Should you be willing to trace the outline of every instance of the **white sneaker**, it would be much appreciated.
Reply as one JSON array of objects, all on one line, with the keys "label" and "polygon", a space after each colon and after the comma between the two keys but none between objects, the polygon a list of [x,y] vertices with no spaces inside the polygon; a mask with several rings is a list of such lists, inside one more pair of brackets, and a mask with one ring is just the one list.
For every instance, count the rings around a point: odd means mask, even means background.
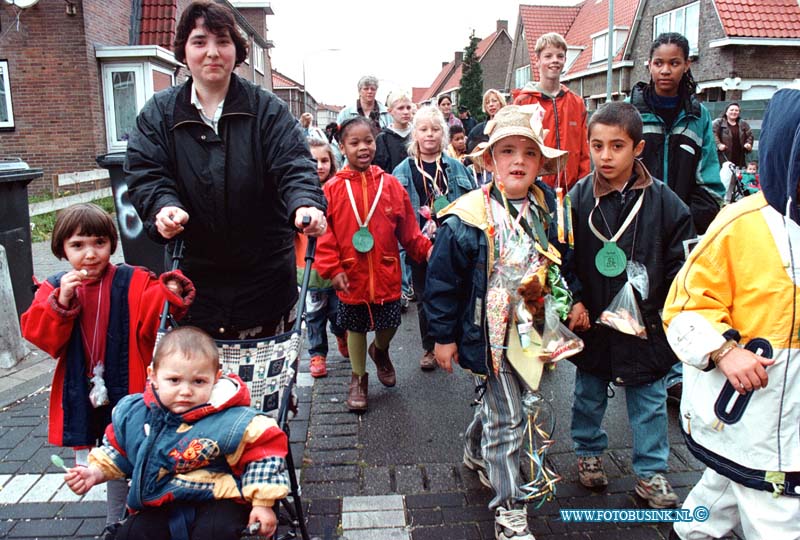
[{"label": "white sneaker", "polygon": [[492,488],[492,487],[487,474],[485,461],[481,458],[472,457],[465,447],[464,451],[463,462],[464,466],[478,475],[479,480],[484,487]]},{"label": "white sneaker", "polygon": [[495,540],[535,540],[535,538],[529,530],[527,522],[527,514],[524,507],[517,509],[507,509],[501,506],[496,509],[495,516]]}]

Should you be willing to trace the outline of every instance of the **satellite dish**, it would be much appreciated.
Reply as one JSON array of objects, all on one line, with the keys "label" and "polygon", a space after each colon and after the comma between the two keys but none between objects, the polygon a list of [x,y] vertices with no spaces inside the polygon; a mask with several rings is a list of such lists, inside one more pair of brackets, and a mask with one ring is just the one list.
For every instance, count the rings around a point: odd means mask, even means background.
[{"label": "satellite dish", "polygon": [[38,3],[39,0],[4,0],[6,3],[23,9],[31,7]]}]

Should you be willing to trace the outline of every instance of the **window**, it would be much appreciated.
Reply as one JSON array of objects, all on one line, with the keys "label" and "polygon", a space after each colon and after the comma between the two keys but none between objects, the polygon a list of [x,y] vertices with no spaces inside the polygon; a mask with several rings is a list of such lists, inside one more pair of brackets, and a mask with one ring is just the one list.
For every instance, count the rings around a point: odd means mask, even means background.
[{"label": "window", "polygon": [[656,16],[655,16],[653,25],[654,31],[653,38],[655,39],[659,34],[667,32],[676,32],[685,36],[689,42],[691,55],[697,55],[698,51],[699,31],[699,6],[700,2],[696,2]]},{"label": "window", "polygon": [[[608,57],[608,31],[606,30],[601,33],[593,36],[592,47],[592,63],[597,62],[605,62]],[[614,28],[614,55],[619,54],[620,49],[625,42],[628,34],[628,28]]]},{"label": "window", "polygon": [[0,62],[0,128],[14,128],[14,123],[10,83],[10,79],[8,71],[8,61],[4,60]]},{"label": "window", "polygon": [[531,68],[530,64],[515,70],[515,88],[521,88],[525,86],[531,79]]},{"label": "window", "polygon": [[567,73],[573,64],[584,48],[582,47],[568,46],[563,73]]},{"label": "window", "polygon": [[253,64],[256,71],[264,75],[264,53],[263,48],[259,45],[253,41],[252,52]]}]

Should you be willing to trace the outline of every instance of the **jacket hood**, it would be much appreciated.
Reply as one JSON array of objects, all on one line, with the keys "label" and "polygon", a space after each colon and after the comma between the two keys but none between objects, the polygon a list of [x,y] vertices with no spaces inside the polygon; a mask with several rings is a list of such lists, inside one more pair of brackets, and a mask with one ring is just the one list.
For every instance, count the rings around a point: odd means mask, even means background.
[{"label": "jacket hood", "polygon": [[[631,94],[630,103],[636,107],[641,114],[648,112],[655,112],[656,108],[653,96],[654,92],[650,83],[639,81],[633,88]],[[701,116],[700,102],[693,96],[682,95],[680,106],[685,112],[698,118]]]},{"label": "jacket hood", "polygon": [[800,177],[800,89],[782,89],[774,94],[767,108],[762,124],[759,142],[759,175],[762,191],[768,203],[780,213],[788,216],[799,224],[797,188]]},{"label": "jacket hood", "polygon": [[[241,406],[250,407],[251,401],[249,390],[244,382],[235,374],[223,374],[214,386],[209,403],[191,409],[177,416],[188,422],[193,422],[204,417],[232,407]],[[159,409],[168,412],[161,402],[152,384],[147,385],[144,395],[144,401],[149,409]]]}]

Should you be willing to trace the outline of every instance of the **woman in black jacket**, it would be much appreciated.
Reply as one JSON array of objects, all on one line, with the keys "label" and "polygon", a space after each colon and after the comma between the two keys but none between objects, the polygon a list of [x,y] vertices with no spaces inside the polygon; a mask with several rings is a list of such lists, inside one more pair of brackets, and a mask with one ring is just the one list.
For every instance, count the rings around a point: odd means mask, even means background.
[{"label": "woman in black jacket", "polygon": [[[317,178],[316,167],[299,126],[282,101],[264,89],[234,75],[232,70],[247,57],[247,45],[239,33],[229,8],[208,1],[195,1],[184,11],[176,31],[175,56],[188,67],[193,77],[183,84],[158,93],[142,109],[128,144],[125,168],[130,196],[150,237],[163,243],[181,233],[186,247],[182,268],[196,283],[197,297],[185,320],[220,339],[269,336],[282,332],[294,318],[293,311],[297,298],[293,237],[296,228],[314,236],[324,233],[326,204]],[[310,224],[302,228],[303,217],[309,216]]]},{"label": "woman in black jacket", "polygon": [[721,116],[713,121],[712,129],[717,147],[720,166],[726,162],[730,162],[739,167],[746,167],[746,156],[752,149],[754,137],[749,124],[740,118],[740,107],[738,103],[732,102],[725,109]]}]

